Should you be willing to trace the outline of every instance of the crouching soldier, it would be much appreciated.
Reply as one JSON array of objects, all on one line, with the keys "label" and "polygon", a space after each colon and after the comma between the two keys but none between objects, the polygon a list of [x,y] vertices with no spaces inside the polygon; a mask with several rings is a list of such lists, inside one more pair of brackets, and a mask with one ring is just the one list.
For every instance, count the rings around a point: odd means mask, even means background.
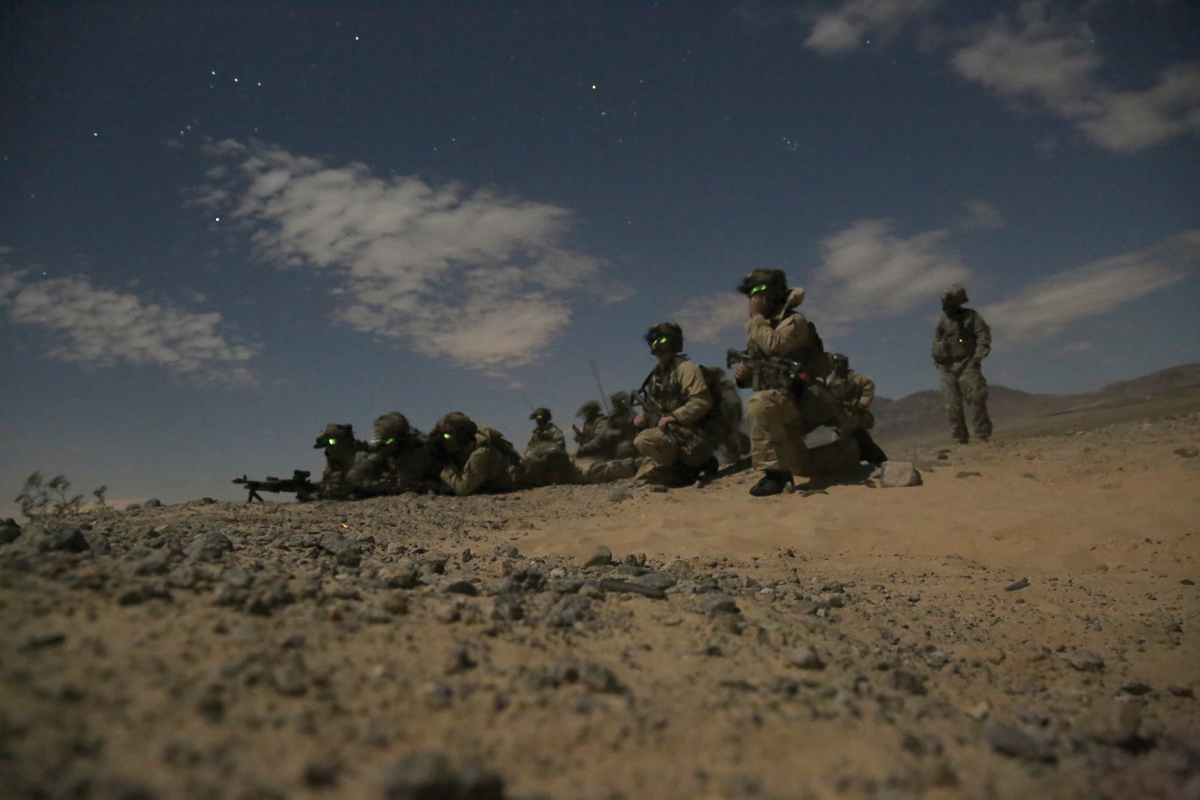
[{"label": "crouching soldier", "polygon": [[[854,438],[848,436],[811,450],[805,445],[804,435],[823,425],[835,425],[839,414],[836,402],[821,381],[832,369],[815,326],[796,310],[804,299],[803,289],[789,290],[784,271],[759,269],[747,274],[737,290],[748,296],[750,318],[747,324],[748,341],[746,357],[763,365],[756,369],[739,362],[734,372],[738,386],[756,390],[746,404],[753,467],[763,475],[749,492],[756,497],[782,493],[796,474],[807,477],[839,472],[859,465],[860,453]],[[801,363],[804,371],[783,384],[777,371],[765,369],[772,358]]]},{"label": "crouching soldier", "polygon": [[838,405],[839,415],[836,430],[839,435],[854,437],[864,460],[877,466],[887,460],[887,456],[875,442],[868,432],[875,424],[875,419],[869,408],[875,396],[875,385],[868,376],[860,374],[849,368],[847,355],[836,353],[831,356],[834,372],[825,382]]},{"label": "crouching soldier", "polygon": [[478,426],[461,412],[451,412],[437,422],[429,435],[441,481],[448,490],[459,497],[481,492],[507,492],[519,488],[524,478],[520,457],[511,444],[498,432],[485,426]]},{"label": "crouching soldier", "polygon": [[550,410],[543,407],[535,410],[531,415],[536,425],[522,459],[525,476],[524,481],[526,485],[531,486],[581,482],[582,477],[572,462],[565,448],[565,438],[561,430],[551,422],[552,416]]},{"label": "crouching soldier", "polygon": [[423,491],[437,484],[432,451],[427,437],[418,430],[411,428],[405,416],[397,411],[379,416],[374,424],[375,440],[366,451],[359,453],[348,475],[349,482],[355,495],[371,496],[401,493],[407,491]]},{"label": "crouching soldier", "polygon": [[642,430],[633,441],[638,454],[646,459],[634,477],[645,482],[662,485],[684,485],[695,480],[704,472],[715,473],[719,466],[713,454],[723,437],[718,403],[702,369],[682,353],[683,337],[681,327],[670,322],[658,324],[649,329],[645,337],[651,352],[659,362],[643,383],[637,398],[641,402],[643,411],[634,418],[634,426]]}]

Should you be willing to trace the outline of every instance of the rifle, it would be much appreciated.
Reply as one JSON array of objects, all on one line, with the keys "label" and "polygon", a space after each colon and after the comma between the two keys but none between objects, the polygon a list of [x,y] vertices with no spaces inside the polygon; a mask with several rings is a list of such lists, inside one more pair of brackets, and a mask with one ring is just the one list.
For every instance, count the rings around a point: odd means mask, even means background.
[{"label": "rifle", "polygon": [[310,471],[295,470],[291,479],[282,479],[269,476],[262,481],[248,479],[245,475],[241,478],[232,480],[233,483],[244,485],[248,491],[248,503],[257,500],[263,503],[263,498],[258,494],[259,490],[275,493],[295,493],[298,501],[306,501],[311,499],[319,487],[309,481]]},{"label": "rifle", "polygon": [[642,388],[630,391],[631,399],[630,406],[641,406],[646,417],[647,428],[656,426],[659,419],[667,415],[666,410]]},{"label": "rifle", "polygon": [[780,357],[757,355],[748,350],[744,351],[729,349],[727,353],[727,367],[732,368],[738,364],[744,365],[754,374],[754,387],[756,391],[775,389],[786,391],[797,399],[802,393],[809,378],[804,363],[797,360]]}]

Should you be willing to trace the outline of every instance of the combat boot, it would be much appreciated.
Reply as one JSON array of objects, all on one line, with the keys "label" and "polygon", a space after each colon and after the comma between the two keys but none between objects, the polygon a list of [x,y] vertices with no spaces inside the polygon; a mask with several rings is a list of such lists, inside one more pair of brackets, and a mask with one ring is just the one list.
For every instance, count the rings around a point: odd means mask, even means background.
[{"label": "combat boot", "polygon": [[853,431],[853,436],[858,446],[862,459],[873,466],[877,466],[887,461],[888,459],[887,455],[872,438],[867,430],[859,428]]},{"label": "combat boot", "polygon": [[775,495],[783,492],[787,486],[793,484],[793,477],[789,472],[777,471],[766,471],[763,476],[750,490],[750,495],[758,497]]}]

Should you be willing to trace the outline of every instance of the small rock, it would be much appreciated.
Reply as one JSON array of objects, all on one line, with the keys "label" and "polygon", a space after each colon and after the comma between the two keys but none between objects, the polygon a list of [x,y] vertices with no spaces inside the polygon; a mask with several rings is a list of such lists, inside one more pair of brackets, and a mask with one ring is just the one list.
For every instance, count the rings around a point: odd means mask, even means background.
[{"label": "small rock", "polygon": [[397,565],[391,567],[387,567],[380,571],[378,577],[388,588],[399,589],[412,589],[418,585],[419,571],[412,565]]},{"label": "small rock", "polygon": [[964,709],[964,713],[969,717],[977,721],[981,721],[987,717],[991,709],[990,703],[984,700],[974,705]]},{"label": "small rock", "polygon": [[610,502],[619,503],[633,498],[632,492],[627,489],[622,488],[615,491],[609,496]]},{"label": "small rock", "polygon": [[1025,578],[1022,578],[1005,587],[1004,591],[1008,592],[1017,591],[1026,588],[1030,585],[1029,581]]},{"label": "small rock", "polygon": [[1153,690],[1150,685],[1140,681],[1128,682],[1121,687],[1122,692],[1135,696],[1140,696],[1148,693]]},{"label": "small rock", "polygon": [[1137,735],[1141,722],[1140,712],[1134,704],[1115,700],[1107,700],[1099,703],[1091,709],[1081,722],[1080,728],[1083,733],[1090,738],[1106,744],[1119,745],[1133,741]]},{"label": "small rock", "polygon": [[1079,671],[1088,672],[1100,672],[1104,670],[1105,663],[1102,657],[1093,651],[1087,650],[1076,650],[1067,660],[1070,666]]},{"label": "small rock", "polygon": [[892,681],[894,689],[916,696],[925,696],[927,691],[922,679],[918,676],[904,670],[895,670],[892,674]]},{"label": "small rock", "polygon": [[389,770],[384,780],[384,797],[388,800],[437,800],[441,798],[460,798],[474,800],[503,800],[505,796],[504,782],[497,773],[477,765],[468,765],[460,769],[454,769],[446,756],[440,753],[427,751],[408,754],[399,759]]},{"label": "small rock", "polygon": [[143,503],[141,507],[144,508],[154,508],[161,507],[162,505],[161,501],[156,498],[151,498]]},{"label": "small rock", "polygon": [[20,537],[22,530],[13,518],[8,518],[0,523],[0,545],[8,544]]},{"label": "small rock", "polygon": [[585,584],[585,579],[578,577],[567,577],[549,581],[548,586],[550,591],[562,594],[571,594],[578,593]]},{"label": "small rock", "polygon": [[519,558],[519,550],[514,544],[503,542],[494,544],[494,554],[499,557],[508,558]]},{"label": "small rock", "polygon": [[443,590],[448,593],[470,596],[478,596],[478,590],[472,582],[465,580],[450,583]]},{"label": "small rock", "polygon": [[668,574],[660,572],[648,572],[632,579],[631,582],[638,585],[660,590],[665,590],[675,585],[677,581],[674,577]]},{"label": "small rock", "polygon": [[960,471],[954,476],[960,479],[964,478],[975,477],[982,477],[982,473],[977,471]]},{"label": "small rock", "polygon": [[925,660],[928,666],[935,670],[941,669],[950,660],[950,656],[946,652],[939,649],[935,649],[925,655]]},{"label": "small rock", "polygon": [[601,545],[596,550],[583,564],[584,568],[599,566],[610,566],[613,562],[611,550],[605,546]]},{"label": "small rock", "polygon": [[1182,698],[1194,698],[1194,691],[1189,687],[1174,684],[1167,686],[1167,690],[1172,696]]},{"label": "small rock", "polygon": [[284,659],[282,663],[271,672],[271,682],[276,691],[285,696],[301,696],[307,692],[309,681],[308,673],[303,660],[298,653]]},{"label": "small rock", "polygon": [[700,603],[700,610],[705,613],[709,614],[728,613],[740,613],[740,610],[732,597],[722,592],[714,592],[705,596]]},{"label": "small rock", "polygon": [[1200,454],[1197,450],[1189,448],[1178,448],[1173,451],[1173,454],[1183,458],[1193,458]]},{"label": "small rock", "polygon": [[67,526],[46,530],[34,539],[34,547],[40,552],[53,551],[82,552],[91,548],[79,527]]},{"label": "small rock", "polygon": [[825,665],[815,648],[810,646],[801,646],[796,648],[789,654],[788,659],[789,664],[798,668],[808,670],[820,670],[824,669]]},{"label": "small rock", "polygon": [[881,488],[900,488],[920,486],[923,482],[920,473],[912,462],[906,461],[888,461],[883,463],[878,472],[878,478]]},{"label": "small rock", "polygon": [[336,762],[328,760],[314,760],[306,763],[303,769],[303,781],[307,786],[315,788],[324,788],[334,786],[337,782],[337,777],[341,767]]},{"label": "small rock", "polygon": [[225,554],[233,549],[232,543],[228,537],[216,532],[207,532],[196,538],[184,549],[184,553],[191,559],[199,561],[215,561],[222,560]]},{"label": "small rock", "polygon": [[984,738],[994,751],[1006,756],[1026,761],[1040,761],[1052,764],[1056,759],[1053,753],[1049,752],[1038,742],[1014,726],[998,722],[992,722],[984,732]]},{"label": "small rock", "polygon": [[52,633],[32,636],[25,640],[22,649],[26,651],[36,651],[48,647],[63,644],[66,640],[66,635],[62,633]]},{"label": "small rock", "polygon": [[498,595],[494,600],[490,618],[494,621],[516,621],[524,618],[524,608],[518,597],[511,595]]}]

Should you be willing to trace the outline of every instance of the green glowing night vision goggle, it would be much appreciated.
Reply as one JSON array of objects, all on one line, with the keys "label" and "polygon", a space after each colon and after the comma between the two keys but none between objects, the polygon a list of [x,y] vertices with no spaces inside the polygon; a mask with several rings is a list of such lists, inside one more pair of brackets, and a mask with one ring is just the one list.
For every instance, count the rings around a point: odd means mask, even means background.
[{"label": "green glowing night vision goggle", "polygon": [[328,440],[329,445],[332,446],[337,444],[337,440],[332,438]]},{"label": "green glowing night vision goggle", "polygon": [[751,288],[749,295],[752,296],[760,292],[768,290],[768,285],[764,284],[760,284]]},{"label": "green glowing night vision goggle", "polygon": [[452,437],[453,436],[449,433],[444,433],[443,436],[446,439],[451,439]]},{"label": "green glowing night vision goggle", "polygon": [[395,442],[395,438],[390,438],[385,441],[385,445],[389,445]]}]

